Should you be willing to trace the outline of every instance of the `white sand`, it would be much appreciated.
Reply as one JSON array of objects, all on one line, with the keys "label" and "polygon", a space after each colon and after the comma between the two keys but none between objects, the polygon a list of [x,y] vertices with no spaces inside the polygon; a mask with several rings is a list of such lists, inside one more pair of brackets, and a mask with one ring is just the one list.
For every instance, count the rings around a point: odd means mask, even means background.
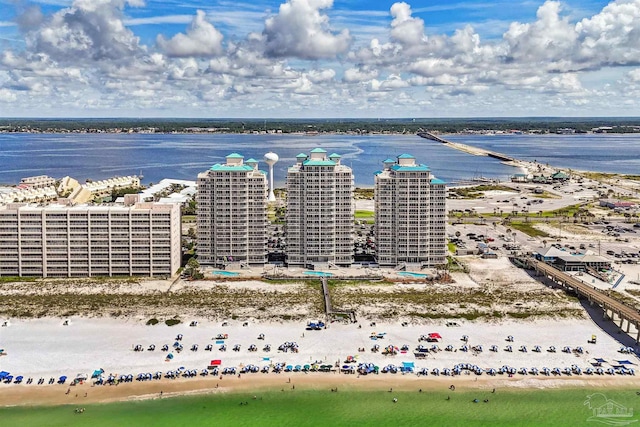
[{"label": "white sand", "polygon": [[[150,326],[131,320],[71,318],[69,326],[63,326],[59,319],[12,320],[9,326],[0,328],[0,348],[4,348],[8,355],[0,357],[0,369],[33,378],[66,375],[72,378],[79,373],[91,373],[94,369],[103,368],[106,373],[131,374],[169,370],[184,366],[190,369],[201,369],[206,367],[211,359],[222,359],[222,367],[255,364],[261,366],[271,363],[262,358],[270,357],[271,361],[302,365],[319,360],[332,364],[351,355],[357,355],[359,361],[370,362],[383,366],[389,363],[416,362],[416,368],[451,368],[458,363],[468,362],[484,367],[498,368],[506,364],[514,367],[563,368],[576,364],[584,368],[589,367],[593,357],[601,357],[615,365],[617,360],[630,359],[635,365],[639,362],[636,356],[617,353],[621,345],[590,320],[545,320],[495,323],[469,322],[457,327],[444,327],[444,321],[425,326],[386,324],[379,323],[375,328],[363,323],[360,329],[354,324],[332,324],[324,331],[306,331],[304,323],[260,323],[243,327],[240,322],[230,321],[230,326],[222,327],[219,323],[201,322],[196,328],[183,324],[171,327],[161,324]],[[412,351],[394,356],[371,353],[370,348],[377,343],[382,348],[390,344],[399,347],[407,343],[412,350],[417,346],[419,335],[439,331],[444,341],[438,344],[441,349],[450,344],[459,350],[462,335],[469,335],[469,345],[483,344],[485,351],[477,356],[460,351],[432,353],[425,359],[417,361]],[[163,344],[172,345],[177,333],[184,334],[182,353],[173,352],[175,359],[165,363],[166,352],[159,351]],[[277,352],[277,347],[285,341],[297,341],[301,351],[297,354]],[[229,334],[227,352],[220,352],[212,337],[220,333]],[[564,345],[572,347],[582,346],[589,354],[580,355],[561,353]],[[372,341],[369,335],[374,331],[387,333],[384,339]],[[146,348],[144,352],[133,352],[133,344],[141,344]],[[259,352],[251,353],[246,350],[251,343],[259,347]],[[586,344],[593,333],[599,338],[597,344]],[[499,345],[500,351],[496,353],[488,351],[491,344]],[[273,345],[270,353],[262,352],[265,343]],[[544,352],[536,353],[531,351],[534,345],[540,345]],[[558,353],[549,353],[545,350],[551,345],[556,346]],[[189,349],[193,343],[199,344],[199,351],[193,353]],[[236,344],[242,344],[241,352],[235,352],[230,349]],[[154,352],[145,351],[150,343],[158,346]],[[509,335],[515,336],[515,342],[509,344],[504,339]],[[526,345],[529,351],[525,354],[518,351],[520,345]],[[205,351],[204,347],[209,343],[214,344],[214,351]],[[507,344],[513,345],[513,354],[503,350]],[[259,333],[265,333],[265,341],[256,340]],[[358,353],[359,346],[367,350],[363,353]]]}]

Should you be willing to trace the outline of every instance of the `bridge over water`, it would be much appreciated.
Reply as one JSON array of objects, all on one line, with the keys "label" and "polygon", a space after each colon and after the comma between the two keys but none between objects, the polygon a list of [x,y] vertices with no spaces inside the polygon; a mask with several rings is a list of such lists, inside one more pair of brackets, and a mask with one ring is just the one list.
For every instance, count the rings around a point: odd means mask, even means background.
[{"label": "bridge over water", "polygon": [[469,154],[480,156],[486,156],[490,157],[495,158],[502,161],[511,162],[517,160],[504,154],[471,146],[464,144],[453,142],[443,139],[438,136],[428,132],[419,132],[417,135],[423,138],[446,144],[452,148],[465,152]]}]

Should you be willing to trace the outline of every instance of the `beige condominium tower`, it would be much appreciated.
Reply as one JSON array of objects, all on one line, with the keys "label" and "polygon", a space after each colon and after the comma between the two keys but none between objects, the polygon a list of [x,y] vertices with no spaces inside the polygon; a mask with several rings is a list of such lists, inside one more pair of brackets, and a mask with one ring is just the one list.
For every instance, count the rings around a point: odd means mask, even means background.
[{"label": "beige condominium tower", "polygon": [[226,157],[226,163],[213,165],[209,170],[198,174],[197,184],[198,188],[197,199],[197,237],[198,259],[200,264],[224,267],[230,264],[248,265],[265,263],[267,258],[267,178],[265,172],[258,170],[257,161],[253,159],[245,161],[243,156],[235,152]]},{"label": "beige condominium tower", "polygon": [[353,176],[351,168],[341,164],[341,157],[337,154],[327,155],[326,151],[320,148],[315,148],[307,155],[303,153],[296,156],[296,164],[288,169],[287,178],[287,208],[286,219],[287,261],[290,266],[320,267],[334,265],[340,266],[351,265],[353,257],[354,208],[353,203]]},{"label": "beige condominium tower", "polygon": [[415,265],[423,267],[440,265],[446,263],[446,243],[445,236],[446,210],[445,206],[446,192],[445,183],[433,176],[426,165],[416,163],[415,156],[403,154],[394,159],[385,159],[383,170],[375,173],[375,229],[378,263],[382,266]]}]

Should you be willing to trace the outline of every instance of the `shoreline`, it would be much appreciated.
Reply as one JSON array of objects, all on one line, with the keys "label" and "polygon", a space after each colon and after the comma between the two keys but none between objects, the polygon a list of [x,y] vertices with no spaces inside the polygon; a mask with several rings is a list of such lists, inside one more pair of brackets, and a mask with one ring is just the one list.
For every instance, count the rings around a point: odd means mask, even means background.
[{"label": "shoreline", "polygon": [[258,374],[246,374],[241,379],[234,376],[219,378],[160,380],[151,382],[138,382],[109,386],[93,386],[87,383],[70,387],[66,385],[49,385],[31,389],[26,386],[17,385],[3,386],[3,391],[0,395],[0,407],[76,405],[171,398],[200,395],[233,394],[241,395],[246,394],[258,395],[263,392],[323,391],[329,392],[333,389],[360,392],[393,390],[399,392],[446,392],[452,384],[458,392],[462,392],[475,390],[489,392],[493,389],[509,392],[553,389],[574,388],[631,389],[640,387],[640,378],[581,377],[515,378],[481,376],[477,377],[459,376],[422,378],[414,376],[398,374],[386,374],[359,376],[355,374],[311,373],[278,374],[278,376]]}]

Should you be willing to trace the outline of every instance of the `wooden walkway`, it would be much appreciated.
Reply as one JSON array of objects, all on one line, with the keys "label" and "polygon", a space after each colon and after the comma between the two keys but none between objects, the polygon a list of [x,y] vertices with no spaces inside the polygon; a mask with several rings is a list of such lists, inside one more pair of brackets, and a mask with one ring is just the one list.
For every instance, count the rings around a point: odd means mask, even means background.
[{"label": "wooden walkway", "polygon": [[326,276],[321,277],[322,290],[323,294],[325,309],[326,316],[328,322],[330,316],[335,315],[348,316],[351,322],[356,323],[357,320],[355,310],[344,311],[334,310],[332,306],[331,299],[328,287],[328,280]]},{"label": "wooden walkway", "polygon": [[573,291],[579,295],[598,305],[602,308],[606,316],[610,317],[616,323],[616,315],[619,319],[619,327],[623,330],[628,333],[631,325],[634,325],[636,331],[636,343],[640,342],[640,314],[639,310],[624,303],[612,297],[605,292],[597,289],[572,276],[545,263],[532,258],[527,258],[526,263],[539,274],[543,274],[557,284],[566,289]]}]

